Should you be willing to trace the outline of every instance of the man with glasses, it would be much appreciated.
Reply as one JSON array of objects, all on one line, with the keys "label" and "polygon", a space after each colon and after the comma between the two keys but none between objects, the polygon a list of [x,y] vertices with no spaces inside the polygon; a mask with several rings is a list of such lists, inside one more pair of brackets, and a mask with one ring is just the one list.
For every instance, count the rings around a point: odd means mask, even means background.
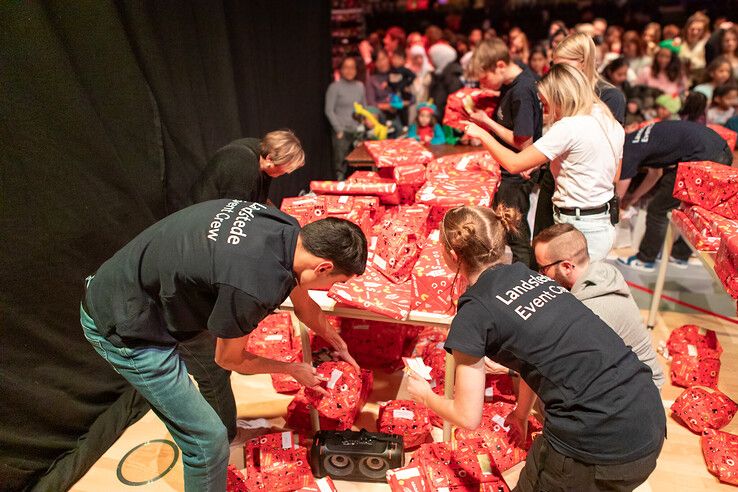
[{"label": "man with glasses", "polygon": [[640,312],[622,275],[616,267],[606,262],[590,262],[586,239],[582,233],[570,224],[557,224],[544,230],[536,236],[533,242],[533,249],[540,273],[554,280],[569,291],[613,329],[652,372],[654,384],[660,389],[664,382],[664,375],[652,346],[650,337],[643,323]]}]

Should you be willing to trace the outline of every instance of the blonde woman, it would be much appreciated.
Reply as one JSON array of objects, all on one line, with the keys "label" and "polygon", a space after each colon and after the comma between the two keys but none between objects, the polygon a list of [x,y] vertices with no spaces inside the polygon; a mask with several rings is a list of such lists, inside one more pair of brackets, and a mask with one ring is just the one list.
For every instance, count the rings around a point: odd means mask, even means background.
[{"label": "blonde woman", "polygon": [[587,239],[590,257],[595,261],[604,259],[610,250],[614,239],[614,228],[610,218],[610,202],[614,195],[614,185],[619,175],[624,139],[623,129],[595,93],[590,82],[581,71],[565,64],[556,64],[538,84],[539,95],[544,107],[544,122],[551,124],[547,133],[519,153],[503,146],[483,129],[470,121],[465,131],[471,138],[478,138],[507,172],[515,174],[527,171],[550,161],[555,184],[553,199],[553,213],[555,223],[570,223],[582,232]]}]

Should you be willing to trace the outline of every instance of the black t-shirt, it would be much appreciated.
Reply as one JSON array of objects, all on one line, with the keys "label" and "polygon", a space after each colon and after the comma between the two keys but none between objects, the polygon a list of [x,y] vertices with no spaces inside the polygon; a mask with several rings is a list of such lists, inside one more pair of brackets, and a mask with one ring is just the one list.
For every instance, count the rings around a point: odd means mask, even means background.
[{"label": "black t-shirt", "polygon": [[[516,137],[532,137],[533,142],[542,136],[542,108],[537,89],[535,75],[527,67],[509,84],[503,85],[500,91],[500,101],[493,120],[508,129],[512,130]],[[514,175],[502,169],[502,178],[507,181],[524,182],[523,178],[518,175]],[[517,149],[500,140],[503,145],[518,153]]]},{"label": "black t-shirt", "polygon": [[624,93],[619,89],[602,81],[598,81],[596,88],[596,92],[602,101],[609,109],[617,121],[622,125],[625,123],[626,102]]},{"label": "black t-shirt", "polygon": [[191,190],[192,203],[199,203],[205,201],[225,198],[242,200],[260,203],[265,203],[268,197],[271,181],[271,177],[261,171],[259,163],[260,149],[260,139],[244,138],[232,142],[218,150],[210,160]]},{"label": "black t-shirt", "polygon": [[622,464],[644,457],[658,449],[664,436],[666,421],[659,393],[652,380],[652,373],[613,330],[564,288],[545,276],[532,271],[520,263],[486,269],[475,284],[462,296],[445,345],[446,350],[456,350],[475,357],[488,356],[493,360],[517,371],[544,403],[546,415],[544,434],[557,451],[582,462],[594,464]]},{"label": "black t-shirt", "polygon": [[98,269],[87,290],[86,303],[101,334],[117,346],[146,343],[159,344],[173,344],[187,339],[207,329],[220,338],[237,338],[250,333],[260,321],[279,306],[288,296],[296,284],[293,272],[293,260],[300,228],[296,220],[274,208],[255,203],[225,199],[200,203],[174,213],[146,229],[108,260]]},{"label": "black t-shirt", "polygon": [[623,152],[623,161],[621,173],[621,179],[631,178],[637,174],[639,167],[667,168],[676,165],[680,162],[701,161],[705,160],[728,164],[732,163],[732,155],[724,139],[711,129],[701,124],[689,121],[677,120],[668,120],[654,123],[626,135]]}]

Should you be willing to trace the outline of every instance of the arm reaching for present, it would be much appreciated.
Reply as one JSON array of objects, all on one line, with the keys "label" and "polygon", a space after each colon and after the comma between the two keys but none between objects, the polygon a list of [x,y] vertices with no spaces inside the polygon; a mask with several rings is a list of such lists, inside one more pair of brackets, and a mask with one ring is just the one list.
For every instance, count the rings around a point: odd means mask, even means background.
[{"label": "arm reaching for present", "polygon": [[534,169],[548,162],[548,158],[542,153],[529,143],[530,139],[525,142],[521,142],[521,147],[525,147],[519,152],[513,151],[504,146],[485,130],[476,124],[471,122],[467,122],[465,134],[473,138],[477,138],[504,169],[513,174],[517,174]]}]

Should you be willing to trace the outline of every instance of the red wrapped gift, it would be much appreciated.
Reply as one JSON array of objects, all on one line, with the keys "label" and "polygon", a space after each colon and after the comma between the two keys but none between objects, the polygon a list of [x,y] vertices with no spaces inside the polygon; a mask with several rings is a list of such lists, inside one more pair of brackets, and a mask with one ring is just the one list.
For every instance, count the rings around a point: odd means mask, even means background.
[{"label": "red wrapped gift", "polygon": [[357,308],[363,309],[395,319],[402,320],[406,319],[411,309],[412,301],[412,287],[410,281],[394,284],[370,265],[362,276],[354,278],[345,283],[336,283],[330,290],[328,295],[335,300]]},{"label": "red wrapped gift", "polygon": [[461,278],[454,272],[448,269],[443,258],[443,247],[439,242],[428,242],[421,252],[412,273],[413,293],[415,299],[414,308],[420,311],[454,315],[456,307],[456,303],[463,289]]},{"label": "red wrapped gift", "polygon": [[710,238],[717,238],[718,244],[720,239],[721,234],[731,235],[738,234],[738,221],[727,219],[715,213],[698,206],[688,206],[683,208],[684,213],[686,213],[701,235]]},{"label": "red wrapped gift", "polygon": [[430,490],[437,491],[443,490],[462,491],[478,491],[483,484],[497,484],[505,491],[509,490],[504,482],[500,472],[495,466],[488,448],[481,439],[460,440],[453,443],[443,442],[422,445],[412,458],[411,466],[420,466],[424,473]]},{"label": "red wrapped gift", "polygon": [[684,325],[671,332],[666,344],[669,354],[673,355],[678,354],[682,354],[690,356],[697,356],[717,358],[721,356],[723,349],[717,338],[716,333],[712,330],[703,328],[696,325]]},{"label": "red wrapped gift", "polygon": [[392,492],[429,492],[431,490],[425,478],[425,473],[422,466],[414,465],[387,471],[387,482]]},{"label": "red wrapped gift", "polygon": [[450,177],[443,179],[439,177],[432,177],[418,191],[416,195],[416,202],[446,209],[461,206],[490,206],[500,181],[492,177],[485,181],[468,177]]},{"label": "red wrapped gift", "polygon": [[297,219],[301,226],[324,217],[326,214],[326,207],[324,198],[317,196],[310,196],[294,197],[283,198],[281,210]]},{"label": "red wrapped gift", "polygon": [[[247,338],[245,350],[259,356],[283,362],[302,362],[302,354],[300,341],[295,337],[291,318],[289,313],[275,313],[265,318]],[[270,375],[275,389],[278,393],[292,393],[299,390],[301,386],[297,381],[288,374],[276,373]]]},{"label": "red wrapped gift", "polygon": [[670,408],[675,419],[696,433],[700,433],[706,429],[712,429],[719,430],[728,424],[738,410],[738,405],[726,395],[718,390],[711,388],[692,387],[685,390],[675,401]]},{"label": "red wrapped gift", "polygon": [[448,177],[468,177],[482,180],[495,179],[499,180],[501,173],[500,166],[488,151],[473,151],[439,157],[427,165],[427,179],[445,179]]},{"label": "red wrapped gift", "polygon": [[392,400],[385,403],[380,404],[377,422],[377,430],[381,432],[400,435],[403,437],[404,449],[406,450],[414,448],[426,442],[430,436],[432,426],[429,419],[428,409],[424,405],[408,400]]},{"label": "red wrapped gift", "polygon": [[542,430],[541,424],[532,416],[528,418],[528,432],[525,444],[522,448],[514,445],[510,442],[508,435],[509,428],[505,423],[505,419],[516,408],[514,404],[504,402],[484,403],[483,415],[481,425],[474,431],[461,428],[455,430],[455,438],[460,440],[473,439],[482,439],[489,449],[497,468],[503,472],[511,468],[525,459],[533,440]]},{"label": "red wrapped gift", "polygon": [[685,237],[688,242],[694,246],[694,248],[700,251],[717,251],[720,241],[719,237],[712,237],[706,236],[698,229],[694,223],[686,213],[678,209],[672,211],[672,219],[679,230]]},{"label": "red wrapped gift", "polygon": [[730,234],[726,232],[721,232],[720,237],[720,245],[715,260],[714,270],[729,294],[734,298],[738,298],[738,234]]},{"label": "red wrapped gift", "polygon": [[422,357],[429,345],[436,345],[446,340],[448,330],[438,327],[426,327],[418,334],[414,350],[413,349],[412,356],[417,357]]},{"label": "red wrapped gift", "polygon": [[419,256],[422,245],[422,237],[413,229],[402,224],[387,224],[387,226],[378,237],[372,261],[374,267],[392,281],[396,283],[406,282],[410,279],[413,267]]},{"label": "red wrapped gift", "polygon": [[248,491],[261,490],[266,490],[278,492],[287,492],[296,490],[306,486],[314,485],[315,483],[310,467],[306,448],[299,446],[296,442],[296,436],[291,432],[283,432],[262,436],[248,441],[244,448],[245,477]]},{"label": "red wrapped gift", "polygon": [[378,173],[383,177],[393,179],[398,185],[398,192],[400,199],[400,203],[405,204],[413,204],[415,201],[415,195],[418,189],[423,185],[426,180],[426,168],[424,164],[410,164],[402,165],[392,168],[381,168]]},{"label": "red wrapped gift", "polygon": [[375,162],[378,168],[389,167],[393,167],[410,164],[426,164],[433,159],[433,154],[417,141],[409,138],[392,139],[377,141],[368,141],[364,142],[365,147]]},{"label": "red wrapped gift", "polygon": [[736,147],[736,142],[738,138],[738,133],[729,129],[724,126],[716,124],[708,124],[706,126],[714,131],[724,139],[728,145],[730,150],[734,150]]},{"label": "red wrapped gift", "polygon": [[347,181],[310,181],[310,190],[318,194],[359,195],[376,195],[381,197],[383,195],[392,195],[397,193],[397,184],[391,180],[386,180],[371,182],[359,182],[345,180]]},{"label": "red wrapped gift", "polygon": [[485,401],[492,402],[500,401],[510,403],[514,403],[517,398],[514,387],[512,377],[508,375],[495,375],[489,374],[486,376],[485,387]]},{"label": "red wrapped gift", "polygon": [[673,196],[681,201],[702,207],[728,219],[738,219],[738,169],[725,165],[707,161],[679,163],[674,189]]},{"label": "red wrapped gift", "polygon": [[343,361],[326,362],[319,365],[317,369],[318,376],[326,379],[324,386],[329,394],[325,396],[310,388],[306,388],[305,394],[309,403],[315,407],[321,415],[341,421],[354,412],[359,402],[359,395],[361,391],[361,375],[351,365]]},{"label": "red wrapped gift", "polygon": [[738,436],[725,432],[708,429],[703,434],[701,438],[701,446],[703,454],[708,470],[714,475],[718,477],[721,482],[738,485]]},{"label": "red wrapped gift", "polygon": [[430,383],[434,392],[439,395],[443,395],[445,386],[445,365],[447,352],[444,348],[444,342],[438,342],[437,344],[429,345],[426,348],[422,356],[424,363],[431,368],[431,377],[432,379]]},{"label": "red wrapped gift", "polygon": [[226,492],[248,492],[247,484],[246,479],[241,471],[237,469],[233,464],[229,464],[227,468],[227,475]]},{"label": "red wrapped gift", "polygon": [[700,386],[704,386],[712,388],[717,388],[719,374],[721,363],[719,359],[710,357],[698,356],[692,356],[681,354],[675,354],[672,359],[671,366],[671,381],[673,385],[683,387]]},{"label": "red wrapped gift", "polygon": [[383,322],[352,319],[343,319],[341,334],[347,345],[350,353],[361,367],[381,368],[393,371],[401,367],[401,358],[404,345],[406,329],[404,325]]},{"label": "red wrapped gift", "polygon": [[315,479],[315,485],[306,486],[299,489],[295,492],[338,492],[335,485],[330,476]]},{"label": "red wrapped gift", "polygon": [[443,124],[451,127],[462,132],[465,131],[465,122],[470,121],[470,112],[477,110],[483,110],[488,116],[493,117],[499,101],[499,97],[481,89],[473,88],[463,88],[447,96],[446,106],[443,117]]}]

